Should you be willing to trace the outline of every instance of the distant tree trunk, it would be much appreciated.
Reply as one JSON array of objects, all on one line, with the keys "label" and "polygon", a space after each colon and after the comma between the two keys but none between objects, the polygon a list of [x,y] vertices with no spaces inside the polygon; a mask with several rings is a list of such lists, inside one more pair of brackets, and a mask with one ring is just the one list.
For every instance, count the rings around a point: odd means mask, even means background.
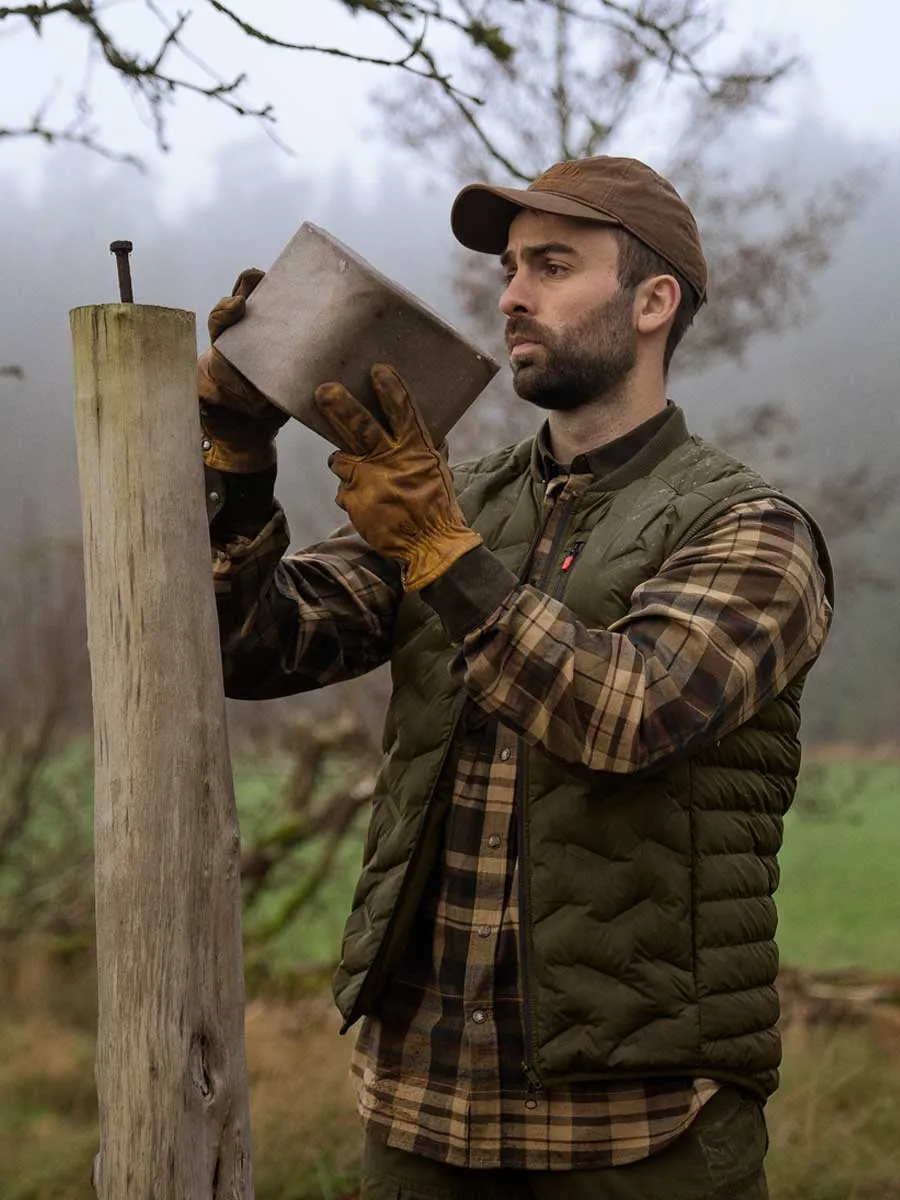
[{"label": "distant tree trunk", "polygon": [[70,315],[74,343],[76,428],[83,518],[88,630],[94,708],[96,903],[99,1004],[97,1072],[101,1142],[94,1183],[101,1200],[251,1200],[252,1183],[243,1017],[244,1004],[239,897],[239,839],[228,748],[205,510],[195,380],[196,346],[193,313],[156,307],[112,304],[74,309]]}]

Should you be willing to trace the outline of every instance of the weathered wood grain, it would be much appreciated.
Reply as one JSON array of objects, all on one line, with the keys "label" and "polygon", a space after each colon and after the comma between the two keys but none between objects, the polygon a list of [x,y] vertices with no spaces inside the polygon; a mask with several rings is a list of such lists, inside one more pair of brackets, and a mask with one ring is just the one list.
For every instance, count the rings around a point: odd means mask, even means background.
[{"label": "weathered wood grain", "polygon": [[204,501],[195,375],[196,349],[193,313],[163,308],[113,304],[75,309],[70,315],[74,349],[75,413],[83,520],[88,629],[94,707],[96,898],[99,1007],[97,1074],[101,1142],[95,1185],[102,1200],[251,1200],[252,1188],[243,1016],[244,1009],[239,898],[239,834],[233,793]]}]

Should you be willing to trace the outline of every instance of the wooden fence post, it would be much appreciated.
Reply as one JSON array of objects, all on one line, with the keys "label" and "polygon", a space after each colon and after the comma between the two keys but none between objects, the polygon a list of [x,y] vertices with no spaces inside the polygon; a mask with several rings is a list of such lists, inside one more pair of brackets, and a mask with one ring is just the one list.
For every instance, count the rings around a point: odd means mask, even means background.
[{"label": "wooden fence post", "polygon": [[94,1181],[100,1200],[253,1200],[243,1024],[244,1001],[240,917],[239,835],[232,783],[208,542],[196,394],[195,315],[185,311],[127,303],[75,308],[70,315],[74,349],[75,414],[83,521],[88,630],[94,708],[96,905],[99,1002],[97,1076],[100,1116],[100,1151]]}]

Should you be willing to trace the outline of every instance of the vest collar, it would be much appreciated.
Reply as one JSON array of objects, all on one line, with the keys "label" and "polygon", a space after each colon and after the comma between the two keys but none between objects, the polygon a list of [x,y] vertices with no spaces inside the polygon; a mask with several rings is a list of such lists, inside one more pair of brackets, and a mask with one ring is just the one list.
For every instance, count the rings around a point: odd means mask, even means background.
[{"label": "vest collar", "polygon": [[593,475],[593,486],[602,485],[605,490],[618,490],[649,474],[670,454],[689,438],[684,413],[678,406],[670,402],[667,408],[615,440],[577,455],[568,471],[557,463],[549,448],[549,440],[546,421],[532,443],[531,471],[544,484],[559,474]]}]

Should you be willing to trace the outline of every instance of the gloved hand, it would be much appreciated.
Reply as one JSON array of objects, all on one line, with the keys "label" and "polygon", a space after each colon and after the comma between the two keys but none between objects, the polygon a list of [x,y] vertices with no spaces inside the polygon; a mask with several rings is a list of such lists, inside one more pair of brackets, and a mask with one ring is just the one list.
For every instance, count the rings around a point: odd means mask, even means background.
[{"label": "gloved hand", "polygon": [[[198,360],[198,393],[200,401],[200,419],[203,432],[203,458],[208,467],[231,473],[254,473],[272,466],[276,463],[275,434],[290,417],[275,406],[229,363],[215,347],[211,346]],[[209,313],[208,326],[211,343],[225,329],[239,321],[244,315],[247,298],[265,275],[262,270],[251,268],[241,272],[229,297],[222,298]]]},{"label": "gloved hand", "polygon": [[456,500],[450,467],[435,447],[415,402],[399,375],[391,366],[379,362],[371,368],[372,385],[391,429],[387,430],[339,383],[324,383],[315,390],[315,403],[350,452],[335,452],[328,461],[331,468],[341,481],[336,498],[361,536],[380,554],[401,564],[405,590],[416,591],[435,581],[452,563],[483,540],[467,525]]}]

